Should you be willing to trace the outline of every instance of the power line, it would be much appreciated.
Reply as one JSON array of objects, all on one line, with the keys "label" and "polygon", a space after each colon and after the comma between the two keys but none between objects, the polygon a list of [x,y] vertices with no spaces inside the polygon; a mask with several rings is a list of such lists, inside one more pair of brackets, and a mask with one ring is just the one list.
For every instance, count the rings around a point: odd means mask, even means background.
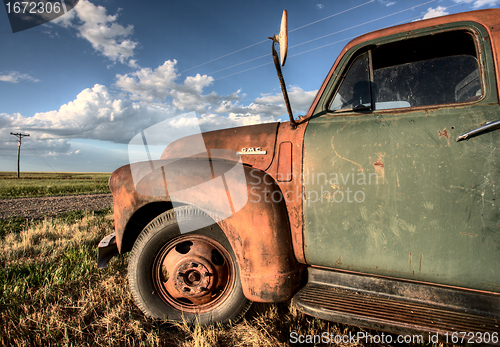
[{"label": "power line", "polygon": [[289,33],[303,28],[317,23],[322,21],[333,17],[347,12],[349,11],[368,4],[375,1],[376,0],[371,0],[369,1],[364,3],[353,7],[348,9],[329,16],[324,18],[310,23],[294,29],[289,31]]},{"label": "power line", "polygon": [[391,14],[380,17],[360,24],[338,31],[310,40],[301,43],[290,47],[288,48],[294,48],[299,46],[305,44],[330,36],[349,30],[368,24],[376,21],[390,17],[403,12],[411,10],[418,7],[426,5],[433,2],[438,1],[436,0],[430,0],[430,1],[402,10],[395,12]]},{"label": "power line", "polygon": [[[210,73],[207,75],[212,75],[219,72],[230,69],[237,66],[242,65],[249,62],[260,59],[264,57],[268,57],[272,54],[266,54],[243,62],[226,67]],[[316,40],[354,28],[368,23],[364,23],[359,25],[349,28],[330,34],[311,40],[289,47],[289,49],[311,42]],[[308,24],[291,31],[297,30],[326,19],[348,11],[355,8],[365,5],[374,1],[374,0],[365,3],[357,6],[350,9],[319,20]],[[245,72],[253,69],[259,67],[270,64],[271,63],[266,63],[255,67],[247,69],[240,72]],[[239,72],[220,78],[214,80],[217,80],[231,76],[239,73]],[[303,53],[299,53],[292,56],[299,55]],[[304,52],[305,53],[311,51],[311,50]],[[340,41],[345,41],[344,39]],[[324,45],[320,47],[325,47]],[[437,1],[433,0],[431,1]]]},{"label": "power line", "polygon": [[293,57],[313,51],[329,46],[342,42],[354,39],[355,38],[359,36],[353,36],[348,38],[347,38],[331,43],[318,47],[301,52],[290,56],[291,57]]},{"label": "power line", "polygon": [[27,142],[27,145],[36,155],[40,159],[47,165],[55,172],[57,173],[57,171],[47,162],[38,154],[34,148],[32,148]]},{"label": "power line", "polygon": [[[356,38],[358,36],[354,36],[347,38],[331,43],[312,49],[299,53],[289,56],[293,57],[306,53],[319,49],[335,44],[349,40]],[[242,73],[248,71],[258,68],[263,66],[272,64],[272,62],[268,62],[257,66],[246,69],[242,71],[236,72],[232,74],[224,76],[213,80],[216,81],[225,78]]]},{"label": "power line", "polygon": [[[289,49],[297,47],[302,45],[308,43],[352,29],[383,19],[399,14],[406,11],[412,10],[418,7],[426,5],[433,2],[438,0],[431,0],[424,3],[418,5],[412,6],[406,9],[395,12],[391,14],[380,17],[342,30],[338,31],[310,40],[297,44],[293,46],[289,47]],[[349,40],[358,37],[354,36],[349,38],[341,40],[318,47],[299,53],[290,56],[288,57],[293,57],[332,45],[341,42]],[[255,69],[272,63],[270,62],[256,66],[215,79],[213,80],[215,81]],[[265,55],[242,62],[229,67],[224,68],[211,73],[211,74],[219,72],[254,60],[259,59],[263,57],[269,56],[270,55]],[[421,17],[419,16],[408,20]],[[451,7],[456,5],[452,5]]]},{"label": "power line", "polygon": [[268,39],[262,41],[248,46],[243,48],[227,54],[211,60],[201,64],[195,66],[185,70],[180,73],[181,74],[196,68],[210,63],[226,57],[234,54],[252,47],[263,43],[266,42],[268,42]]},{"label": "power line", "polygon": [[[349,40],[356,38],[358,36],[354,36],[344,39],[331,43],[312,49],[299,53],[289,56],[293,57],[306,53],[319,49],[335,44]],[[246,69],[242,71],[236,72],[232,74],[224,76],[213,80],[216,81],[225,78],[242,73],[248,71],[267,65],[272,64],[272,62],[268,62],[251,68]]]},{"label": "power line", "polygon": [[260,59],[264,57],[269,57],[273,55],[269,53],[249,60],[247,60],[243,62],[236,64],[233,65],[222,69],[217,70],[210,73],[207,75],[212,75],[219,72],[235,67],[252,61]]},{"label": "power line", "polygon": [[244,70],[228,75],[215,79],[213,80],[215,81],[229,77],[235,75],[251,70],[267,65],[272,64],[272,62],[267,62],[269,63],[266,63]]},{"label": "power line", "polygon": [[[182,74],[198,67],[203,66],[210,63],[221,59],[247,49],[269,41],[268,39],[250,45],[219,57],[206,62],[195,66],[180,72]],[[334,14],[318,20],[312,22],[302,26],[289,31],[292,32],[317,23],[322,21],[344,13],[368,4],[373,2],[376,0],[371,0],[359,5],[354,6],[348,9]],[[254,60],[259,58],[255,58]]]},{"label": "power line", "polygon": [[[418,19],[422,19],[420,14],[419,16],[413,17],[409,19],[392,24],[394,25],[398,25],[404,23],[408,23],[406,22],[413,21]],[[447,10],[458,5],[460,5],[465,3],[469,0],[464,0],[459,2],[458,2],[453,5],[445,7],[442,8],[445,10]]]}]

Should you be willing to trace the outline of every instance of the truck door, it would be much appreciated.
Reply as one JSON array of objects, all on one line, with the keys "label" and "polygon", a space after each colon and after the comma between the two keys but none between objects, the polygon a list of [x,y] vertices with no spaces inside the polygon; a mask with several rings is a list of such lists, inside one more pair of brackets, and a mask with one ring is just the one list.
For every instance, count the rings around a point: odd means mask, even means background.
[{"label": "truck door", "polygon": [[461,143],[455,140],[459,135],[500,118],[492,54],[486,30],[478,24],[461,22],[443,26],[438,33],[435,28],[385,37],[355,47],[342,58],[305,132],[303,177],[304,189],[304,251],[308,264],[352,271],[500,292],[500,227],[500,212],[496,186],[500,181],[500,133],[490,130]]}]

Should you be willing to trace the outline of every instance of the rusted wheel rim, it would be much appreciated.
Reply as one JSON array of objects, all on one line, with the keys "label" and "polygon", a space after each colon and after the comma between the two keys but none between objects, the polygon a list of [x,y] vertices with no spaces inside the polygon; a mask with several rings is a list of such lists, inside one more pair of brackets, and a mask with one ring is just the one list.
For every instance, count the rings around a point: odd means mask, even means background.
[{"label": "rusted wheel rim", "polygon": [[234,282],[234,264],[230,255],[225,248],[216,241],[205,236],[193,234],[194,235],[184,235],[176,238],[162,248],[155,260],[153,266],[153,279],[155,287],[162,299],[176,309],[185,312],[200,313],[209,311],[226,299]]}]

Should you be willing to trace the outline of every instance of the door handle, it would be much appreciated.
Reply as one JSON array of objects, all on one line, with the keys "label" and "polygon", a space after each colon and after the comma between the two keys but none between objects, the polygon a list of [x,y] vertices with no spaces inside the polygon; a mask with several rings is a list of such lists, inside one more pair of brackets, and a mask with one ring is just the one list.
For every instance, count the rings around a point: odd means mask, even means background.
[{"label": "door handle", "polygon": [[493,121],[486,123],[486,124],[475,129],[465,133],[457,137],[456,140],[457,142],[489,132],[500,128],[500,120],[495,120],[497,121]]}]

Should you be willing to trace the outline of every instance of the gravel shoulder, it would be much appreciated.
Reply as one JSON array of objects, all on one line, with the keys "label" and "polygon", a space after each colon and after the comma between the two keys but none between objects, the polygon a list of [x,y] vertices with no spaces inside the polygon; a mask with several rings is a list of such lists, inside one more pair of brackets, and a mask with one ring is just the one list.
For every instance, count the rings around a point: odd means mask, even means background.
[{"label": "gravel shoulder", "polygon": [[46,216],[56,216],[64,212],[86,210],[101,210],[112,206],[112,194],[92,194],[90,195],[81,195],[59,196],[28,198],[4,199],[0,199],[0,219],[5,219],[14,216],[33,219],[37,219]]}]

